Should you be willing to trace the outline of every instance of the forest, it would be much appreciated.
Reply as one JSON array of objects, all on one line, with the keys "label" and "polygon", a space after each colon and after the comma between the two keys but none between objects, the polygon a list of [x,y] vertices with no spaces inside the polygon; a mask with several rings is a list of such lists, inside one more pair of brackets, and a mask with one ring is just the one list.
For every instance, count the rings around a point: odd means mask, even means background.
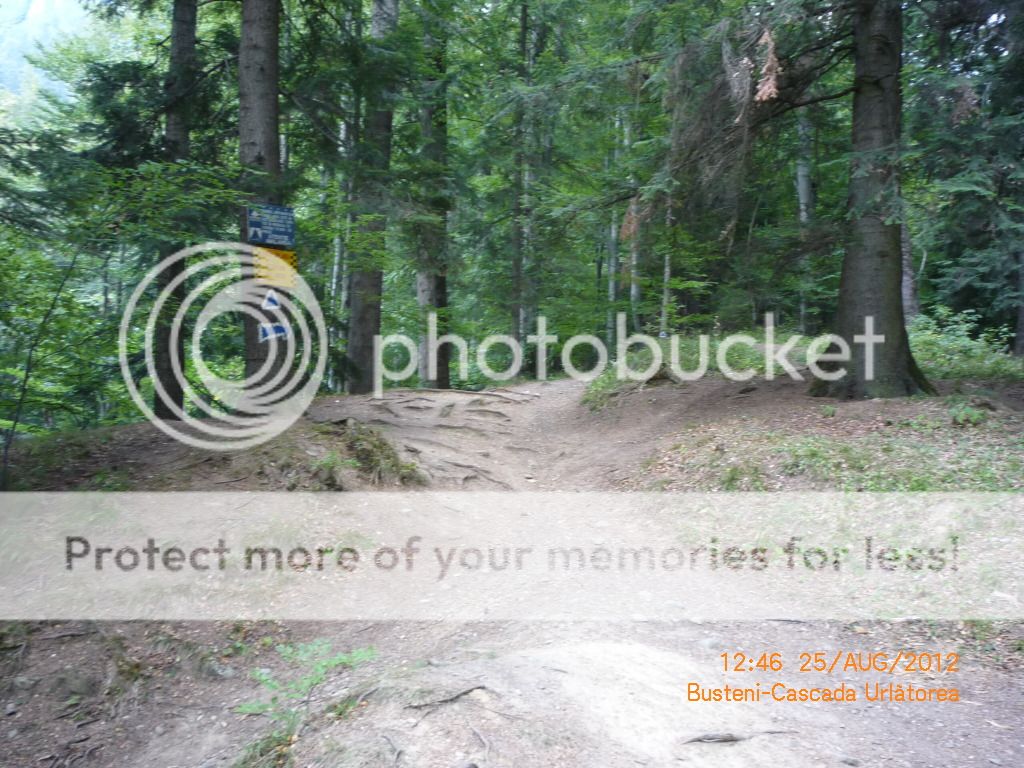
[{"label": "forest", "polygon": [[[614,348],[615,314],[626,313],[629,329],[659,335],[758,329],[769,311],[777,324],[809,336],[834,330],[849,337],[854,320],[873,313],[895,338],[881,382],[830,387],[841,396],[914,394],[959,365],[981,378],[1020,378],[1024,342],[1023,172],[1024,20],[1019,2],[688,1],[348,2],[91,2],[85,27],[29,55],[35,75],[3,95],[0,134],[0,256],[5,277],[0,298],[0,404],[8,447],[18,434],[89,428],[138,419],[116,365],[117,329],[128,295],[158,258],[197,242],[238,240],[239,208],[252,200],[288,204],[297,212],[297,267],[326,313],[329,354],[322,391],[366,392],[374,334],[422,335],[426,312],[437,312],[441,329],[474,340],[493,333],[524,340],[542,315],[556,335],[596,334]],[[203,333],[203,352],[224,375],[242,375],[250,345],[239,321],[222,320]],[[473,362],[464,380],[443,358],[433,381],[422,366],[416,381],[425,386],[481,388],[488,379]],[[157,339],[158,370],[173,351]],[[132,369],[143,392],[153,391],[144,370]],[[909,327],[917,363],[905,343],[904,323]]]},{"label": "forest", "polygon": [[0,231],[0,691],[5,739],[0,764],[52,768],[584,767],[1024,765],[1024,560],[1024,0],[18,0],[0,5]]}]

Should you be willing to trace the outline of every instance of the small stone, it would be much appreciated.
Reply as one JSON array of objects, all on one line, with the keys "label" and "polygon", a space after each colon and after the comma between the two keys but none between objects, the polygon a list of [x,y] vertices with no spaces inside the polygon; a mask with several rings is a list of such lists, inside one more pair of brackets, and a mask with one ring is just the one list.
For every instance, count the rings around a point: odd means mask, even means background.
[{"label": "small stone", "polygon": [[12,682],[15,688],[21,690],[28,690],[34,687],[38,683],[37,679],[32,678],[25,676],[17,676],[13,678]]},{"label": "small stone", "polygon": [[857,766],[861,765],[861,761],[858,759],[850,757],[842,757],[839,762],[842,764],[850,766]]},{"label": "small stone", "polygon": [[200,671],[205,677],[216,679],[229,679],[235,677],[237,673],[231,666],[222,663],[215,659],[208,658],[203,660],[200,666]]},{"label": "small stone", "polygon": [[100,685],[99,679],[83,672],[77,671],[69,671],[57,676],[53,684],[52,691],[58,699],[65,700],[76,697],[82,698],[94,695],[99,691]]}]

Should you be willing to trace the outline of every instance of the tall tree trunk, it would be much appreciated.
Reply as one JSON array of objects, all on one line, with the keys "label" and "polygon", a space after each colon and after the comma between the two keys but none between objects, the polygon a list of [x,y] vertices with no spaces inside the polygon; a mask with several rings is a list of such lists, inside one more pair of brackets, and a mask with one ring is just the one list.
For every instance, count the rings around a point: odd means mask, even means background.
[{"label": "tall tree trunk", "polygon": [[[345,208],[344,219],[336,230],[334,245],[334,262],[332,272],[333,293],[330,307],[332,332],[331,389],[337,391],[346,387],[350,369],[346,362],[347,358],[337,354],[338,350],[347,348],[351,301],[351,285],[349,244],[355,222],[353,210],[355,187],[354,171],[357,167],[363,108],[363,95],[358,83],[353,83],[353,92],[350,104],[345,105],[346,118],[340,123],[341,151],[348,169],[344,175],[340,190]],[[361,39],[363,31],[362,15],[349,5],[345,18],[345,33],[355,39]]]},{"label": "tall tree trunk", "polygon": [[[165,96],[167,100],[164,139],[168,161],[188,160],[190,153],[190,112],[187,91],[195,76],[197,20],[197,0],[175,0],[172,12],[170,61],[165,84]],[[177,359],[184,369],[184,333],[179,333],[176,343],[172,342],[171,326],[173,317],[186,297],[186,287],[183,281],[174,289],[156,326],[154,341],[154,360],[157,379],[166,394],[166,399],[155,393],[153,407],[155,416],[162,420],[178,420],[184,405],[183,384],[174,373],[173,360]],[[185,271],[184,260],[160,272],[158,288],[162,292]],[[160,248],[159,259],[163,259],[175,252],[179,246],[165,245]]]},{"label": "tall tree trunk", "polygon": [[807,238],[807,229],[813,219],[815,205],[813,183],[811,169],[812,145],[812,128],[803,108],[797,117],[798,145],[798,153],[796,167],[796,182],[798,201],[798,219],[801,231],[801,251],[798,261],[799,299],[799,316],[800,332],[806,335],[808,326],[807,319]]},{"label": "tall tree trunk", "polygon": [[798,115],[798,154],[796,166],[796,179],[798,199],[798,219],[801,226],[807,226],[813,220],[815,207],[813,181],[811,169],[812,149],[812,128],[803,108]]},{"label": "tall tree trunk", "polygon": [[[393,116],[392,107],[392,83],[378,80],[375,91],[367,96],[366,114],[360,153],[360,166],[354,194],[357,214],[370,219],[360,219],[358,226],[371,252],[383,248],[388,209],[386,173],[390,167]],[[360,263],[352,269],[350,287],[350,319],[347,351],[352,370],[347,381],[347,392],[354,394],[368,393],[373,390],[374,339],[381,332],[381,304],[383,289],[383,275],[378,252],[359,254]],[[399,8],[398,0],[373,0],[370,35],[378,44],[388,39],[397,28]]]},{"label": "tall tree trunk", "polygon": [[[288,113],[285,111],[279,114],[279,169],[282,174],[287,174],[290,166],[291,150],[289,140],[290,126]],[[291,49],[291,28],[286,22],[283,33],[279,30],[283,39],[279,42],[278,65],[279,70],[282,62],[287,66]],[[278,0],[281,5],[286,0]],[[287,8],[285,8],[285,14],[287,19]],[[279,20],[281,12],[279,8]]]},{"label": "tall tree trunk", "polygon": [[[511,335],[523,344],[528,331],[524,326],[526,282],[526,253],[527,249],[525,219],[526,175],[527,154],[526,145],[528,133],[526,128],[528,118],[526,106],[520,102],[516,114],[513,140],[515,145],[513,176],[512,235],[512,253],[511,276],[512,291],[511,314],[512,327]],[[527,0],[522,0],[519,5],[519,16],[517,46],[519,77],[524,84],[528,81],[529,61],[529,5]]]},{"label": "tall tree trunk", "polygon": [[[640,219],[639,192],[631,198],[624,223],[624,227],[629,237],[629,259],[628,263],[629,287],[629,303],[631,326],[633,333],[640,333],[642,329],[642,322],[639,309],[642,298],[642,291],[640,281],[642,225]],[[630,120],[626,120],[624,126],[624,136],[623,145],[628,158],[632,148],[632,124]],[[630,175],[629,182],[631,187],[635,187],[637,183],[635,176]]]},{"label": "tall tree trunk", "polygon": [[1018,283],[1017,318],[1016,335],[1014,349],[1014,353],[1020,356],[1024,356],[1024,250],[1017,253],[1018,269]]},{"label": "tall tree trunk", "polygon": [[[539,115],[527,100],[521,100],[516,112],[514,188],[515,200],[513,206],[514,231],[512,240],[513,254],[512,272],[514,293],[513,304],[513,335],[524,347],[524,363],[528,369],[531,365],[532,347],[526,346],[526,337],[533,331],[539,304],[540,263],[536,256],[533,193],[536,182],[537,167],[544,161],[537,155],[542,154],[548,137],[543,134]],[[529,0],[521,0],[519,7],[518,50],[518,75],[523,86],[531,87],[533,69],[538,58],[545,50],[548,38],[548,28],[542,19],[531,25]]]},{"label": "tall tree trunk", "polygon": [[[609,349],[614,349],[616,342],[616,313],[619,294],[619,241],[620,237],[617,211],[613,206],[610,210],[610,220],[607,245],[608,257],[607,274],[608,272],[607,295],[608,306],[606,320],[606,343]],[[613,123],[613,143],[611,167],[613,171],[618,172],[621,157],[620,144],[620,133],[622,129],[622,119],[617,114]]]},{"label": "tall tree trunk", "polygon": [[633,232],[630,243],[629,279],[630,285],[629,295],[630,305],[630,313],[632,329],[635,333],[640,333],[642,329],[642,323],[639,310],[642,297],[640,278],[640,269],[641,251],[640,247],[641,231],[639,220],[639,205],[635,196],[630,203],[630,216],[633,223]]},{"label": "tall tree trunk", "polygon": [[[448,177],[447,48],[447,28],[452,6],[451,0],[434,0],[425,5],[429,17],[425,19],[424,47],[428,61],[429,72],[424,81],[424,101],[420,114],[423,159],[428,167],[426,203],[428,221],[418,229],[418,244],[417,300],[424,320],[429,312],[436,312],[438,319],[438,336],[444,336],[448,327],[447,268],[448,264],[447,219],[451,206]],[[422,335],[419,347],[418,373],[422,386],[444,389],[451,388],[449,367],[450,345],[446,344],[437,349],[436,378],[429,374],[429,352],[426,336]]]},{"label": "tall tree trunk", "polygon": [[[279,67],[279,0],[243,0],[239,54],[239,134],[240,160],[244,171],[261,171],[261,176],[247,174],[243,183],[254,202],[280,203],[281,197],[278,185],[280,173],[280,150],[278,93]],[[246,315],[243,321],[246,357],[245,364],[246,378],[253,376],[267,360],[269,345],[259,341],[259,319]],[[243,211],[242,240],[247,238]]]},{"label": "tall tree trunk", "polygon": [[617,211],[613,208],[610,212],[610,221],[608,230],[607,245],[608,260],[607,269],[607,298],[608,306],[606,320],[606,343],[609,349],[613,349],[616,342],[615,334],[616,330],[615,318],[619,292],[619,228]]},{"label": "tall tree trunk", "polygon": [[538,291],[538,264],[535,251],[533,190],[535,185],[535,159],[533,155],[536,139],[536,130],[531,118],[528,114],[524,137],[525,146],[524,151],[522,194],[522,215],[521,219],[522,237],[523,286],[521,307],[520,328],[525,358],[530,356],[532,348],[525,344],[525,338],[533,331],[537,313]]},{"label": "tall tree trunk", "polygon": [[[835,331],[851,346],[851,360],[843,365],[848,373],[837,382],[817,382],[814,391],[844,397],[895,397],[933,390],[916,365],[911,352],[904,323],[901,287],[902,265],[899,223],[888,223],[897,218],[891,214],[899,203],[898,156],[901,126],[901,92],[902,12],[900,0],[856,0],[854,26],[855,72],[852,138],[855,167],[850,179],[849,209],[855,216],[843,263]],[[884,342],[873,346],[856,342],[854,337],[864,334],[868,317],[873,318],[874,333],[884,336]],[[873,375],[869,375],[869,354],[873,362]]]},{"label": "tall tree trunk", "polygon": [[901,248],[901,288],[905,320],[908,323],[920,313],[918,285],[914,267],[912,243],[909,228],[905,222],[900,226]]},{"label": "tall tree trunk", "polygon": [[670,247],[665,250],[663,262],[662,291],[659,330],[659,337],[668,338],[669,311],[671,299],[671,278],[672,274],[671,263],[672,255],[678,248],[676,233],[674,211],[670,202],[666,211],[665,225],[670,234]]},{"label": "tall tree trunk", "polygon": [[664,255],[663,264],[663,270],[662,293],[659,328],[659,334],[662,339],[668,337],[668,320],[671,295],[670,285],[671,281],[671,250],[666,250]]}]

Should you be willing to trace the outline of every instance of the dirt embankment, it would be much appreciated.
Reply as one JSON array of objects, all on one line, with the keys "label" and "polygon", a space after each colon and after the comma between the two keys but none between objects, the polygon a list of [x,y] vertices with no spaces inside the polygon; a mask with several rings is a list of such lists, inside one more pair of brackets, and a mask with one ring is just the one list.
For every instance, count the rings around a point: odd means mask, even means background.
[{"label": "dirt embankment", "polygon": [[[0,639],[5,747],[2,765],[56,768],[242,766],[517,766],[848,766],[1017,765],[1024,762],[1024,684],[1020,628],[985,623],[836,625],[783,622],[708,624],[690,622],[568,623],[345,622],[329,624],[7,624]],[[1019,488],[1023,425],[1012,395],[971,391],[938,400],[833,404],[807,397],[801,387],[780,382],[746,385],[709,381],[683,387],[667,384],[631,390],[597,413],[581,404],[581,385],[560,381],[478,393],[393,390],[385,399],[321,398],[301,423],[273,443],[245,454],[205,454],[177,444],[143,424],[54,443],[55,452],[19,451],[16,467],[27,488],[138,490],[334,490],[390,487],[492,490],[670,489],[739,490],[845,487],[860,482],[878,490],[895,489],[913,469],[936,490],[982,477],[996,487]],[[688,703],[687,684],[744,686],[773,676],[724,673],[720,653],[778,651],[795,660],[800,652],[837,649],[872,651],[911,648],[964,652],[959,704]],[[781,679],[805,686],[863,685],[864,677],[787,673]],[[336,654],[367,648],[376,653],[352,667]],[[902,675],[900,683],[939,685],[935,675]]]}]

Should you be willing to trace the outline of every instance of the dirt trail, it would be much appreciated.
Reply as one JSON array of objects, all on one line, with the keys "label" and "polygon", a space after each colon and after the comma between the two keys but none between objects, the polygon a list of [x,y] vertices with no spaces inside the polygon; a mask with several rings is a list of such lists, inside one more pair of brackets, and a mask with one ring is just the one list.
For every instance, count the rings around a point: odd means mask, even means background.
[{"label": "dirt trail", "polygon": [[[337,649],[374,646],[377,658],[351,672],[334,672],[305,704],[309,722],[287,749],[297,767],[383,766],[559,768],[657,766],[983,766],[1024,764],[1024,679],[1003,669],[968,659],[955,679],[965,703],[858,703],[686,702],[687,683],[749,686],[781,679],[790,685],[834,687],[844,681],[859,688],[884,676],[799,674],[798,653],[835,650],[892,651],[912,644],[933,651],[950,649],[914,627],[788,622],[615,622],[611,623],[449,622],[341,623],[252,628],[250,633],[295,642],[326,638]],[[415,462],[434,488],[484,490],[596,490],[620,488],[687,428],[720,418],[801,406],[805,393],[785,384],[760,382],[756,391],[744,385],[712,381],[637,389],[600,415],[581,405],[582,385],[564,380],[479,392],[390,391],[385,398],[320,398],[299,433],[352,420],[379,428],[407,461]],[[75,766],[230,767],[255,739],[273,729],[271,722],[235,714],[235,706],[266,695],[247,673],[265,667],[286,675],[272,651],[250,638],[247,652],[230,657],[211,651],[219,667],[188,670],[180,650],[223,643],[229,628],[120,625],[56,640],[30,642],[16,676],[7,680],[9,765],[35,764],[48,753],[69,760],[96,745],[102,748]],[[55,683],[67,668],[100,667],[111,659],[109,635],[117,635],[119,652],[135,660],[175,649],[176,660],[141,676],[115,707],[96,699],[95,718],[83,726],[65,718]],[[207,460],[153,437],[155,460],[204,470],[185,484],[191,490],[261,489],[274,478],[239,474],[239,459]],[[781,651],[789,664],[784,674],[723,673],[720,653]],[[140,426],[127,441],[140,475],[157,471],[140,448],[149,439]],[[937,678],[912,674],[897,682],[939,686]],[[332,704],[356,700],[351,713],[329,716]],[[205,632],[190,642],[166,638]],[[96,697],[95,689],[74,696]],[[238,763],[247,768],[273,763]]]},{"label": "dirt trail", "polygon": [[628,409],[612,409],[597,415],[580,403],[586,386],[573,380],[557,380],[480,392],[405,390],[390,391],[380,400],[367,397],[321,398],[310,410],[307,417],[315,423],[344,423],[348,418],[380,429],[407,461],[416,463],[435,487],[456,487],[472,490],[601,490],[615,487],[616,482],[636,472],[640,464],[676,436],[682,424],[700,417],[691,409],[702,393],[721,392],[721,381],[710,387],[699,384],[691,388],[653,387],[632,393]]}]

